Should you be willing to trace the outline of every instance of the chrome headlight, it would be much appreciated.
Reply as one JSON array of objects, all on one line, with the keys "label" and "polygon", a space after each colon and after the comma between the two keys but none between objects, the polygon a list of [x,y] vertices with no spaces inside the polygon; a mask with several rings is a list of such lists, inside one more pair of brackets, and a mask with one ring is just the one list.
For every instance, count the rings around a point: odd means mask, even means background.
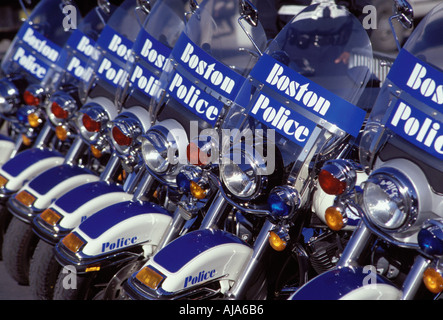
[{"label": "chrome headlight", "polygon": [[106,128],[106,125],[109,120],[109,116],[103,107],[96,103],[88,103],[79,110],[76,121],[77,127],[81,135],[88,143],[93,144],[97,143],[99,139],[102,135],[102,131]]},{"label": "chrome headlight", "polygon": [[263,175],[265,168],[264,160],[259,153],[255,154],[252,154],[251,150],[247,150],[239,145],[232,148],[230,154],[222,156],[220,168],[221,179],[228,190],[236,197],[242,199],[254,199],[258,197],[263,189],[267,184],[268,179],[266,175]]},{"label": "chrome headlight", "polygon": [[142,135],[142,127],[138,119],[131,114],[122,114],[112,121],[110,126],[110,130],[109,134],[114,147],[120,154],[127,154],[136,141],[138,136]]},{"label": "chrome headlight", "polygon": [[67,120],[72,117],[74,112],[77,108],[77,104],[75,100],[68,94],[64,92],[56,92],[50,97],[49,102],[46,107],[46,113],[49,119],[54,126],[60,126],[66,123],[66,119]]},{"label": "chrome headlight", "polygon": [[418,202],[416,190],[411,182],[403,173],[393,168],[381,168],[373,173],[368,179],[364,186],[363,199],[364,212],[371,222],[385,231],[397,232],[406,230],[417,219],[418,211]]},{"label": "chrome headlight", "polygon": [[0,80],[0,112],[3,114],[9,114],[14,113],[14,109],[19,105],[20,101],[20,95],[19,91],[15,85],[15,84],[5,78]]},{"label": "chrome headlight", "polygon": [[172,173],[176,167],[178,163],[187,164],[186,149],[188,142],[186,131],[183,128],[176,120],[168,119],[157,125],[150,128],[142,138],[142,152],[143,158],[147,166],[156,173],[163,174]]}]

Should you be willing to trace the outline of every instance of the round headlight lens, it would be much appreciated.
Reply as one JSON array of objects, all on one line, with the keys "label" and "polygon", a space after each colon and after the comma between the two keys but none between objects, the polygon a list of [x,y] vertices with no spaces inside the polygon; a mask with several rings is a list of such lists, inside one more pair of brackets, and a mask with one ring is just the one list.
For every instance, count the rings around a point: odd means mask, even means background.
[{"label": "round headlight lens", "polygon": [[417,208],[417,198],[415,190],[413,186],[407,178],[400,171],[390,168],[384,168],[383,171],[376,171],[367,181],[364,188],[363,199],[363,203],[366,215],[371,221],[379,227],[385,229],[392,231],[397,231],[407,227],[407,222],[410,222],[416,218]]},{"label": "round headlight lens", "polygon": [[222,180],[227,189],[235,196],[241,199],[251,199],[255,198],[260,194],[262,183],[266,178],[266,176],[262,176],[259,171],[261,162],[243,149],[234,148],[228,157],[224,156],[220,167],[221,177]]},{"label": "round headlight lens", "polygon": [[169,167],[170,163],[168,157],[168,142],[166,138],[159,132],[149,129],[142,143],[142,149],[143,157],[147,166],[154,171],[158,173],[163,173],[167,171]]},{"label": "round headlight lens", "polygon": [[242,198],[248,197],[252,196],[255,192],[257,188],[256,175],[253,168],[250,165],[249,167],[245,165],[240,166],[232,162],[224,166],[222,172],[222,178],[227,188],[235,195]]}]

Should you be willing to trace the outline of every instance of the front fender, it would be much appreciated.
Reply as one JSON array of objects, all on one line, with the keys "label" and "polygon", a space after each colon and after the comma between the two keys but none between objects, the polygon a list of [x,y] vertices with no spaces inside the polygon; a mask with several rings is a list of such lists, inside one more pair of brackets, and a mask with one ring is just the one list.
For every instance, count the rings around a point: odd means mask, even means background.
[{"label": "front fender", "polygon": [[22,151],[13,158],[7,161],[0,169],[0,175],[4,177],[7,181],[1,190],[2,196],[7,196],[17,191],[23,186],[25,182],[33,178],[42,172],[59,165],[63,164],[64,160],[63,155],[56,151],[47,149],[33,148]]},{"label": "front fender", "polygon": [[78,226],[80,223],[99,211],[117,203],[130,201],[134,196],[124,191],[120,186],[114,184],[110,184],[104,181],[96,181],[82,185],[68,192],[59,198],[50,206],[63,217],[60,222],[60,227],[67,229],[72,229]]},{"label": "front fender", "polygon": [[387,279],[377,274],[373,268],[353,267],[343,267],[323,273],[308,282],[290,297],[289,300],[399,300],[402,296],[402,292]]},{"label": "front fender", "polygon": [[171,213],[160,206],[147,202],[126,201],[112,205],[94,214],[82,223],[72,231],[75,234],[82,240],[84,244],[80,250],[74,254],[69,249],[64,246],[63,241],[59,242],[56,246],[56,259],[63,265],[76,265],[80,273],[89,265],[98,263],[107,265],[115,263],[120,259],[124,259],[131,255],[130,253],[133,249],[138,251],[143,246],[157,246],[172,220]]},{"label": "front fender", "polygon": [[54,227],[49,225],[38,215],[32,222],[34,231],[43,239],[53,244],[89,217],[102,209],[119,202],[125,202],[131,200],[133,196],[123,191],[120,186],[103,181],[95,181],[77,187],[67,192],[50,205],[49,208],[59,214],[61,218]]},{"label": "front fender", "polygon": [[48,207],[53,200],[58,198],[67,192],[81,185],[99,180],[99,176],[88,170],[74,165],[64,164],[42,172],[21,189],[27,191],[36,197],[36,200],[33,205],[35,211],[41,211]]},{"label": "front fender", "polygon": [[[41,212],[49,206],[53,200],[59,197],[66,192],[82,184],[99,180],[99,177],[88,170],[75,166],[65,164],[45,171],[33,179],[17,192],[16,196],[10,197],[7,203],[8,208],[13,215],[26,223],[31,223],[35,216]],[[31,204],[23,203],[19,200],[21,194],[27,194],[35,198]]]},{"label": "front fender", "polygon": [[229,233],[221,230],[216,230],[198,230],[184,235],[173,241],[155,254],[147,264],[164,274],[165,278],[161,285],[161,291],[172,295],[175,293],[198,286],[218,278],[227,281],[236,281],[239,274],[250,258],[252,254],[252,248],[240,239]]}]

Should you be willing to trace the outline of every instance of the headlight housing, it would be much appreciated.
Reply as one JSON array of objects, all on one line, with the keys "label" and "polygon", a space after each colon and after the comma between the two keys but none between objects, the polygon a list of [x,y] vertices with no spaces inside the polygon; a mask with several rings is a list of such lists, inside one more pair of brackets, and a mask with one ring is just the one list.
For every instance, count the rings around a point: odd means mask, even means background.
[{"label": "headlight housing", "polygon": [[25,103],[26,104],[32,106],[40,106],[45,102],[47,98],[47,94],[44,88],[39,84],[30,84],[26,89],[23,94],[23,99]]},{"label": "headlight housing", "polygon": [[139,121],[132,115],[120,115],[111,122],[109,134],[114,147],[120,154],[127,154],[136,141],[138,137],[142,134],[142,127]]},{"label": "headlight housing", "polygon": [[148,130],[146,134],[142,136],[142,155],[147,167],[157,174],[163,175],[176,173],[177,164],[187,164],[186,149],[188,142],[186,131],[183,128],[176,120],[168,119],[159,124],[155,125]]},{"label": "headlight housing", "polygon": [[410,227],[417,218],[418,212],[418,199],[416,190],[412,183],[403,173],[396,169],[388,167],[377,170],[369,177],[364,186],[363,197],[363,205],[365,214],[370,221],[380,228],[388,232],[399,232],[404,231]]},{"label": "headlight housing", "polygon": [[64,92],[56,92],[50,97],[49,102],[46,107],[46,112],[51,123],[55,126],[60,126],[66,123],[67,120],[72,117],[74,112],[77,108],[77,104],[75,100],[68,94]]},{"label": "headlight housing", "polygon": [[245,148],[240,145],[235,145],[231,150],[230,154],[223,155],[221,160],[220,169],[221,180],[222,180],[226,188],[236,197],[243,200],[254,199],[258,197],[267,185],[268,177],[263,174],[266,170],[266,165],[262,156],[258,152],[254,155],[252,150],[248,150],[251,148]]},{"label": "headlight housing", "polygon": [[76,123],[82,137],[87,143],[92,144],[96,144],[102,135],[102,131],[106,128],[106,125],[109,120],[109,116],[103,107],[96,103],[88,103],[80,109],[77,115]]}]

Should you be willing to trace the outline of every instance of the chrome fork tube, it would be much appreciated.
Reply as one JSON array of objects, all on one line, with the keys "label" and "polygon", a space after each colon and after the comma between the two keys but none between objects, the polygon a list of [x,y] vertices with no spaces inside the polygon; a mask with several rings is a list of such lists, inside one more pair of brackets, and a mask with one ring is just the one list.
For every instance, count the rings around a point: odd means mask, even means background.
[{"label": "chrome fork tube", "polygon": [[222,214],[228,203],[227,202],[224,198],[221,192],[218,190],[211,204],[208,209],[200,227],[200,229],[208,229],[214,226],[220,219],[220,215]]},{"label": "chrome fork tube", "polygon": [[370,230],[366,226],[362,220],[361,220],[358,225],[356,229],[353,233],[342,254],[337,264],[337,267],[354,266],[358,260],[363,252],[366,248],[372,234]]},{"label": "chrome fork tube", "polygon": [[65,157],[64,164],[67,164],[72,165],[74,162],[84,150],[85,144],[80,137],[77,136],[73,142],[67,153]]},{"label": "chrome fork tube", "polygon": [[177,206],[176,210],[174,211],[173,218],[167,229],[166,233],[163,236],[157,247],[156,251],[160,250],[166,245],[174,239],[176,238],[182,228],[185,221],[185,220],[180,212],[180,206]]},{"label": "chrome fork tube", "polygon": [[35,141],[34,142],[33,147],[37,148],[41,148],[42,147],[46,144],[49,137],[53,130],[52,130],[51,126],[47,120],[39,133]]},{"label": "chrome fork tube", "polygon": [[268,239],[269,237],[269,232],[276,226],[267,218],[254,244],[253,251],[252,255],[247,264],[243,269],[240,274],[238,279],[235,283],[233,287],[227,292],[227,298],[233,300],[244,299],[246,292],[250,287],[254,278],[258,273],[258,269],[260,266],[260,262],[263,261],[263,256],[269,247]]},{"label": "chrome fork tube", "polygon": [[141,181],[137,186],[136,190],[134,192],[133,200],[136,201],[140,201],[145,193],[149,190],[150,190],[155,180],[153,176],[148,172],[150,171],[145,170],[144,174]]},{"label": "chrome fork tube", "polygon": [[123,187],[123,190],[128,193],[132,194],[134,193],[137,186],[140,182],[146,170],[144,165],[142,165],[136,172],[132,171],[125,180]]},{"label": "chrome fork tube", "polygon": [[402,296],[402,300],[410,300],[414,299],[417,292],[422,283],[422,277],[425,270],[432,261],[420,255],[418,255],[414,262],[414,263],[405,280],[403,284],[402,289],[403,294]]},{"label": "chrome fork tube", "polygon": [[10,158],[13,158],[15,156],[22,145],[23,143],[23,138],[21,134],[18,134],[15,140],[14,147],[10,155]]},{"label": "chrome fork tube", "polygon": [[110,158],[107,163],[103,171],[100,176],[100,180],[103,181],[108,181],[111,177],[116,171],[118,167],[119,163],[119,158],[116,153],[112,153]]}]

